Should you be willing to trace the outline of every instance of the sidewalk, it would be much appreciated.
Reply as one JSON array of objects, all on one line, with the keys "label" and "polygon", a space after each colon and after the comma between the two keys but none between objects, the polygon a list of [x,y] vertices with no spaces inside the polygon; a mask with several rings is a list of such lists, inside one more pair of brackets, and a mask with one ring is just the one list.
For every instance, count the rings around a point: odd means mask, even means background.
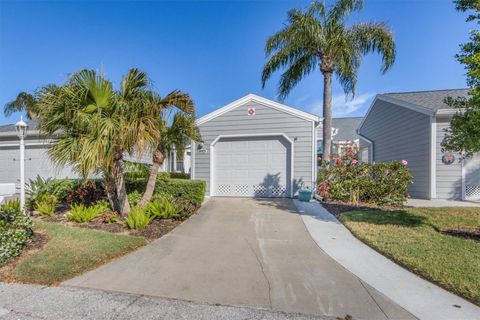
[{"label": "sidewalk", "polygon": [[469,302],[417,276],[396,264],[355,238],[348,229],[316,201],[306,203],[293,200],[298,210],[302,215],[306,228],[320,248],[349,271],[374,288],[420,319],[425,320],[471,320],[480,319],[480,308]]},{"label": "sidewalk", "polygon": [[164,319],[173,320],[180,319],[209,320],[213,319],[226,320],[260,319],[265,320],[311,320],[315,319],[324,320],[332,320],[337,319],[332,317],[318,317],[295,314],[289,314],[245,307],[219,306],[189,302],[180,300],[158,298],[132,294],[108,292],[99,290],[83,289],[68,287],[48,287],[33,285],[25,285],[0,283],[0,320],[16,320],[20,319],[31,320],[79,320],[122,319],[126,320],[135,319]]}]

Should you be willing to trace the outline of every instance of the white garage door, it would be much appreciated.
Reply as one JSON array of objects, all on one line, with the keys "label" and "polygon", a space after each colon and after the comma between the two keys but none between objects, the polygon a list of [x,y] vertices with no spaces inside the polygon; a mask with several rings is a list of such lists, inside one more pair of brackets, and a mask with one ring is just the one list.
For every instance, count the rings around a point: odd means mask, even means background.
[{"label": "white garage door", "polygon": [[222,139],[217,142],[213,149],[213,166],[214,174],[213,181],[214,195],[219,196],[246,197],[285,197],[290,195],[290,143],[283,138],[279,137],[263,138],[248,138]]},{"label": "white garage door", "polygon": [[475,155],[471,158],[465,160],[465,196],[466,200],[480,200],[480,153]]}]

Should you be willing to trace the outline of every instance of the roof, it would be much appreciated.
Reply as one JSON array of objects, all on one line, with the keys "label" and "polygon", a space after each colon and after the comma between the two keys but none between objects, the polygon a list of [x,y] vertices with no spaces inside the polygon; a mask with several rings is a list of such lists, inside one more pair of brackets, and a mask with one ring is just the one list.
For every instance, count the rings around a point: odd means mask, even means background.
[{"label": "roof", "polygon": [[[336,135],[332,137],[333,141],[346,141],[348,140],[353,141],[359,138],[356,130],[362,121],[363,117],[348,117],[344,118],[332,118],[332,127],[338,130]],[[321,139],[323,135],[321,128],[317,132],[317,138]]]},{"label": "roof", "polygon": [[[16,134],[15,124],[8,124],[6,125],[0,125],[0,133],[2,133],[2,135],[8,135],[10,132],[13,136],[13,134]],[[26,121],[28,125],[28,130],[31,131],[37,131],[38,129],[38,124],[36,120],[29,120],[27,121]]]},{"label": "roof", "polygon": [[439,110],[452,109],[451,107],[444,103],[444,99],[448,97],[454,97],[452,98],[463,97],[468,97],[469,89],[449,89],[445,90],[421,91],[413,92],[409,92],[387,93],[381,95],[399,100],[425,108],[435,112]]},{"label": "roof", "polygon": [[267,99],[254,94],[249,94],[234,101],[225,106],[205,115],[197,120],[197,125],[200,125],[213,119],[225,113],[243,105],[246,103],[253,102],[264,105],[271,108],[287,113],[302,119],[317,122],[321,121],[319,117],[310,113],[305,112],[295,108],[290,107],[272,100]]}]

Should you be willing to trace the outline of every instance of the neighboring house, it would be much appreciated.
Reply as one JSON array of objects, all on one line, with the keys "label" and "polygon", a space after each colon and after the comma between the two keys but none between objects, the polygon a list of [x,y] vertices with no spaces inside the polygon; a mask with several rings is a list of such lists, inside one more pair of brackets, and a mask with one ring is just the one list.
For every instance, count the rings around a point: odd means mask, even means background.
[{"label": "neighboring house", "polygon": [[311,188],[316,180],[316,132],[320,119],[316,116],[258,96],[250,94],[200,118],[197,122],[203,141],[202,143],[192,143],[192,178],[205,180],[207,184],[206,194],[212,196],[259,197],[293,197],[302,184]]},{"label": "neighboring house", "polygon": [[[35,120],[27,122],[29,126],[25,143],[25,180],[33,179],[38,175],[43,177],[70,178],[75,178],[78,176],[69,167],[63,168],[56,167],[49,158],[47,150],[52,140],[40,137]],[[20,180],[20,161],[19,141],[14,124],[0,126],[0,189],[6,189],[10,185],[14,184],[18,192]],[[8,190],[0,190],[0,194],[9,194]]]},{"label": "neighboring house", "polygon": [[441,143],[445,135],[444,129],[449,127],[452,116],[458,111],[451,108],[443,102],[446,97],[468,97],[468,89],[457,90],[446,90],[415,92],[391,93],[377,95],[358,130],[360,141],[360,152],[363,160],[378,162],[407,160],[414,179],[409,191],[411,197],[427,199],[451,199],[480,200],[480,154],[464,161],[460,160],[458,154],[447,152],[442,152]]},{"label": "neighboring house", "polygon": [[[345,154],[346,150],[354,146],[359,147],[359,139],[357,131],[358,127],[362,121],[363,117],[348,117],[344,118],[332,118],[332,144],[331,153],[333,157],[341,157]],[[317,131],[317,154],[318,164],[320,167],[323,156],[323,131],[320,127]]]},{"label": "neighboring house", "polygon": [[[52,177],[55,178],[79,178],[79,175],[74,172],[71,167],[66,167],[62,168],[55,165],[50,159],[48,155],[48,149],[51,143],[51,139],[47,139],[40,137],[36,121],[28,121],[29,127],[25,141],[25,178],[27,182],[38,175],[44,178]],[[13,124],[0,126],[0,195],[10,195],[18,192],[20,180],[19,145],[19,139]],[[190,150],[185,150],[185,155],[183,160],[177,160],[176,151],[172,150],[159,171],[182,172],[189,172],[190,168]],[[133,162],[152,163],[151,154],[145,153],[143,157],[131,157],[126,154],[125,159]]]}]

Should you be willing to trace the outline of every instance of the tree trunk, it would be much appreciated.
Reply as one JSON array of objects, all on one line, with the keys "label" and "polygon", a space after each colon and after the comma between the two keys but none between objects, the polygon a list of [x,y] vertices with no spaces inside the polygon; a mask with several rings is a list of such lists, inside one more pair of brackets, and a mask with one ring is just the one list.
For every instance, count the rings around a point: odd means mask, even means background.
[{"label": "tree trunk", "polygon": [[128,200],[125,184],[124,176],[123,161],[123,155],[119,152],[120,154],[115,158],[113,166],[113,177],[115,182],[116,192],[117,197],[119,205],[119,212],[122,217],[126,217],[130,211],[130,206]]},{"label": "tree trunk", "polygon": [[151,170],[145,191],[139,203],[139,207],[144,207],[152,198],[156,183],[156,179],[158,174],[158,170],[163,163],[165,159],[165,152],[162,146],[158,145],[156,149],[153,154],[152,165]]},{"label": "tree trunk", "polygon": [[323,72],[324,79],[324,83],[323,106],[323,160],[330,164],[330,156],[332,136],[332,85],[331,81],[332,77],[332,72]]},{"label": "tree trunk", "polygon": [[116,189],[115,182],[111,174],[105,174],[104,176],[105,190],[106,191],[109,202],[113,210],[117,212],[120,212],[120,208],[118,200],[116,193]]}]

